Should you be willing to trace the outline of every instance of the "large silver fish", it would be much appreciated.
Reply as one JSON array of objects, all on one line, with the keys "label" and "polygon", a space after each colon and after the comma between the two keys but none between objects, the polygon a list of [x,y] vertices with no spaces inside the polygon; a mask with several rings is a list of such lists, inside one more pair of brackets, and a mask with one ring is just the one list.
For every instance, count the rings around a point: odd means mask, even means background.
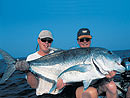
[{"label": "large silver fish", "polygon": [[[112,52],[106,49],[97,47],[92,47],[90,48],[79,48],[61,51],[56,52],[45,56],[35,60],[27,62],[27,64],[31,67],[29,67],[32,72],[38,75],[44,79],[49,82],[51,82],[54,84],[48,93],[50,93],[54,90],[56,89],[57,82],[58,78],[62,78],[64,83],[83,82],[84,88],[85,91],[93,80],[96,79],[104,78],[106,74],[113,70],[118,72],[121,73],[125,71],[125,69],[121,64],[121,58]],[[16,63],[17,63],[9,54],[4,51],[0,49],[0,53],[3,57],[8,65],[7,69],[4,74],[0,82],[0,83],[4,83],[11,75],[16,69]]]}]

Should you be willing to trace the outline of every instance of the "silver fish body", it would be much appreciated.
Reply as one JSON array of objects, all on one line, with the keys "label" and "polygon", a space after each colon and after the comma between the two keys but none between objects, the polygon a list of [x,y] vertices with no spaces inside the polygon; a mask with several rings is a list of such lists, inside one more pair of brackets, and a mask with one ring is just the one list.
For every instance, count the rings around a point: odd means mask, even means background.
[{"label": "silver fish body", "polygon": [[87,89],[92,80],[105,77],[105,75],[114,70],[121,73],[125,71],[125,68],[121,65],[121,61],[120,57],[110,51],[106,49],[102,48],[90,47],[92,48],[80,48],[63,51],[58,52],[48,55],[36,60],[29,62],[29,63],[31,66],[31,70],[35,72],[40,75],[55,81],[57,81],[58,78],[62,78],[65,83],[84,81],[84,89]]},{"label": "silver fish body", "polygon": [[108,72],[113,71],[113,70],[118,72],[121,73],[125,71],[125,69],[121,64],[121,58],[115,54],[108,50],[103,48],[97,47],[92,47],[88,48],[79,48],[62,51],[56,52],[45,56],[35,60],[28,62],[30,66],[30,69],[32,72],[37,74],[49,82],[55,83],[54,84],[52,88],[49,92],[50,93],[54,90],[55,90],[58,78],[62,78],[64,83],[77,82],[82,81],[84,85],[84,90],[87,89],[92,80],[101,78],[105,77],[106,74],[108,74]]}]

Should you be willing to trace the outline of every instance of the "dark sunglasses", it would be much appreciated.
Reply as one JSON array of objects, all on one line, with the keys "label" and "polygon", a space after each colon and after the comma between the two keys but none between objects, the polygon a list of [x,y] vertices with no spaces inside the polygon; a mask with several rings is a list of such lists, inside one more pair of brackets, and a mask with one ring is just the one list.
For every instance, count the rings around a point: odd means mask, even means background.
[{"label": "dark sunglasses", "polygon": [[81,42],[87,41],[86,42],[90,41],[90,39],[88,38],[83,38],[78,40]]},{"label": "dark sunglasses", "polygon": [[39,40],[43,41],[41,42],[45,42],[52,43],[54,41],[50,38],[43,38]]}]

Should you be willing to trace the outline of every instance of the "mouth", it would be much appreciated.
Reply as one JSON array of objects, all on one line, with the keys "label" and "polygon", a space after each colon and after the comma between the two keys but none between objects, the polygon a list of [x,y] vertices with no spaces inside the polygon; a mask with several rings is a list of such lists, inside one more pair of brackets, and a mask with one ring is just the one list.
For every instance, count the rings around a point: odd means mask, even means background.
[{"label": "mouth", "polygon": [[47,44],[42,46],[45,46],[43,47],[49,48],[49,45]]},{"label": "mouth", "polygon": [[81,44],[84,46],[85,46],[89,45],[86,43]]}]

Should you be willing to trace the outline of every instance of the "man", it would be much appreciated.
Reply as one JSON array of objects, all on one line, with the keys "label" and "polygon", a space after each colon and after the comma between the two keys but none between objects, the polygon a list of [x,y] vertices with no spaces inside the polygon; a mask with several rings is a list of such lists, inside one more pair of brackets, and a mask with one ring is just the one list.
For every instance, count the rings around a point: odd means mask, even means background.
[{"label": "man", "polygon": [[128,86],[127,93],[126,94],[126,98],[130,98],[130,86]]},{"label": "man", "polygon": [[[130,86],[129,84],[128,89],[126,94],[126,98],[130,98]],[[130,56],[128,59],[128,63],[129,65],[127,66],[130,66]]]},{"label": "man", "polygon": [[[51,32],[47,30],[42,30],[39,35],[37,40],[39,47],[39,51],[36,51],[36,52],[32,54],[27,57],[26,61],[31,61],[37,59],[41,57],[50,54],[48,53],[52,53],[57,49],[51,48],[50,48],[53,41],[53,38]],[[36,89],[36,95],[38,95],[38,96],[43,94],[48,93],[48,92],[51,88],[53,84],[42,79],[43,78],[37,77],[33,74],[34,73],[28,72],[27,75],[27,81],[28,83],[31,87]],[[51,92],[54,94],[57,94],[56,90],[55,92]],[[57,84],[57,89],[58,87],[58,82]],[[60,79],[59,80],[60,82]]]},{"label": "man", "polygon": [[130,98],[130,86],[129,86],[126,94],[126,98]]},{"label": "man", "polygon": [[[106,92],[106,94],[107,98],[117,98],[117,89],[115,84],[114,81],[113,82],[111,78],[114,76],[115,76],[116,72],[112,71],[109,75],[106,75],[106,78],[99,80],[101,81],[96,81],[99,82],[99,86],[98,83],[95,83],[89,87],[86,91],[83,91],[83,86],[77,88],[76,91],[76,98],[97,98],[98,96],[98,94],[100,94],[104,92]],[[91,43],[92,35],[91,37],[89,29],[85,28],[83,28],[79,30],[77,34],[77,42],[81,48],[83,48],[90,47]],[[98,85],[96,88],[95,85]]]},{"label": "man", "polygon": [[[126,58],[125,57],[122,61],[122,65],[126,67],[126,73],[130,71],[130,57]],[[126,78],[124,79],[126,84],[125,85],[128,83],[129,84],[127,89],[126,98],[130,98],[130,84],[129,80],[130,82],[129,78],[130,77]],[[126,75],[129,76],[129,74]],[[125,80],[127,79],[127,81]]]}]

